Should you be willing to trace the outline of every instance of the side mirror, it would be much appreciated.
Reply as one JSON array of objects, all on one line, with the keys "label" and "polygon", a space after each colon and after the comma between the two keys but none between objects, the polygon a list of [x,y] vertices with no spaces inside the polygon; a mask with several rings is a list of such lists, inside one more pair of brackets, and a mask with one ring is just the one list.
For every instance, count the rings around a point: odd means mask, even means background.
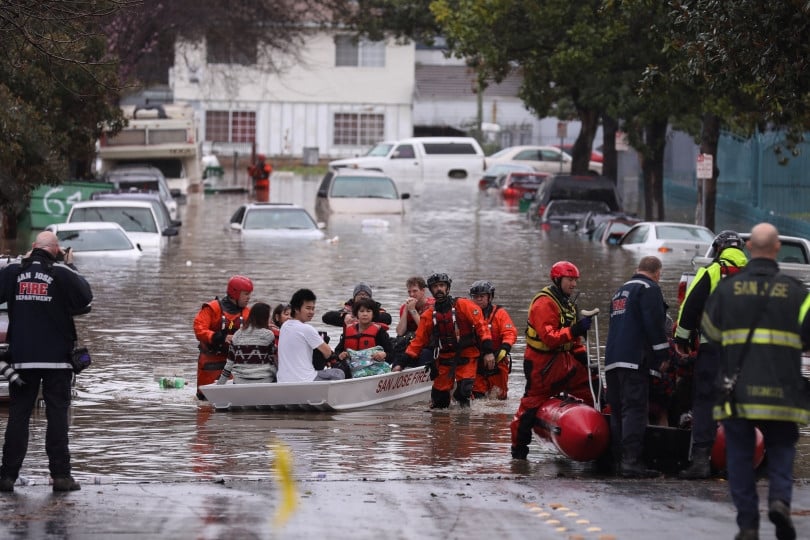
[{"label": "side mirror", "polygon": [[172,197],[173,198],[180,198],[182,197],[182,193],[180,189],[174,188],[169,190]]},{"label": "side mirror", "polygon": [[241,223],[235,222],[231,222],[230,225],[230,229],[234,230],[241,231],[242,229]]},{"label": "side mirror", "polygon": [[176,227],[169,227],[165,229],[164,229],[162,233],[163,236],[176,236],[180,233],[179,232]]},{"label": "side mirror", "polygon": [[401,199],[404,200],[410,199],[410,193],[402,193],[401,195]]},{"label": "side mirror", "polygon": [[318,229],[326,229],[326,223],[324,222],[320,222],[320,220],[317,224]]}]

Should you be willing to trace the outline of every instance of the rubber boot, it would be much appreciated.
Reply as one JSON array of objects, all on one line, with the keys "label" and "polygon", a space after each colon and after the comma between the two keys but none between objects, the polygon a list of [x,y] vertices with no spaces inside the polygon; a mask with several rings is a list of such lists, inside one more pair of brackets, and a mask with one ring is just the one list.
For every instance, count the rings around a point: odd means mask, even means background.
[{"label": "rubber boot", "polygon": [[678,476],[681,479],[706,479],[711,476],[710,457],[711,447],[693,447],[692,452],[692,460],[690,465],[679,473]]},{"label": "rubber boot", "polygon": [[758,529],[740,529],[737,535],[734,536],[735,540],[759,540]]}]

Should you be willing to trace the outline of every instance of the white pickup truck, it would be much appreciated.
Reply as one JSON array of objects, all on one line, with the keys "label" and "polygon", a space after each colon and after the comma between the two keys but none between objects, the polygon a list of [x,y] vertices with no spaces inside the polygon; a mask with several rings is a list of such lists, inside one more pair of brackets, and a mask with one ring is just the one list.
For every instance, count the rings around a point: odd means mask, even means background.
[{"label": "white pickup truck", "polygon": [[483,151],[475,138],[465,137],[416,137],[397,141],[387,141],[378,143],[364,156],[331,161],[329,165],[330,169],[349,168],[377,170],[396,179],[403,177],[430,178],[450,178],[461,179],[481,176],[485,168],[485,160]]},{"label": "white pickup truck", "polygon": [[[780,270],[806,283],[810,283],[810,240],[799,237],[780,235],[781,248],[777,256]],[[711,246],[705,256],[692,258],[692,264],[695,271],[682,274],[678,288],[678,304],[680,305],[691,282],[695,275],[696,270],[711,263],[717,255]],[[751,234],[743,233],[739,235],[747,241]]]}]

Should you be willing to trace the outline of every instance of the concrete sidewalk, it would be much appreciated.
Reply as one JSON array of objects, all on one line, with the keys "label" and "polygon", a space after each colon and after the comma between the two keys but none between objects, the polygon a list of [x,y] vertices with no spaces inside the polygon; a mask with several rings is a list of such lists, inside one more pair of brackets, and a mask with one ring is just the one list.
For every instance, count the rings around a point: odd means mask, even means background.
[{"label": "concrete sidewalk", "polygon": [[[725,481],[631,480],[531,477],[477,479],[449,478],[372,481],[316,479],[296,483],[297,507],[284,524],[276,523],[282,494],[273,481],[230,481],[223,483],[160,483],[83,485],[81,491],[55,495],[47,485],[17,486],[15,493],[0,495],[0,538],[95,538],[138,539],[145,538],[204,539],[286,538],[373,539],[565,539],[632,540],[650,538],[661,540],[720,540],[733,538],[737,531]],[[799,538],[810,538],[810,490],[805,482],[796,484],[792,511]],[[773,527],[763,510],[761,538],[773,538]],[[766,485],[760,482],[760,497],[764,501]]]}]

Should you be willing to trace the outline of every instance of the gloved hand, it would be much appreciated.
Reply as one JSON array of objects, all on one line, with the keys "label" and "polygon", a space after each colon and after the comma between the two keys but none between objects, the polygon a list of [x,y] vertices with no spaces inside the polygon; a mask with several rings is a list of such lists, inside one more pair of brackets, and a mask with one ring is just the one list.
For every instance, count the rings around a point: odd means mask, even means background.
[{"label": "gloved hand", "polygon": [[682,354],[686,355],[690,353],[692,349],[692,343],[688,339],[681,337],[675,337],[673,340],[677,351]]},{"label": "gloved hand", "polygon": [[575,337],[584,336],[590,328],[592,321],[592,317],[586,316],[580,319],[572,325],[572,335]]},{"label": "gloved hand", "polygon": [[224,345],[226,338],[226,332],[223,330],[219,330],[213,334],[211,339],[212,345],[216,346],[220,346]]},{"label": "gloved hand", "polygon": [[501,345],[499,350],[495,356],[495,362],[496,364],[505,359],[509,353],[511,349],[511,345],[505,343]]}]

